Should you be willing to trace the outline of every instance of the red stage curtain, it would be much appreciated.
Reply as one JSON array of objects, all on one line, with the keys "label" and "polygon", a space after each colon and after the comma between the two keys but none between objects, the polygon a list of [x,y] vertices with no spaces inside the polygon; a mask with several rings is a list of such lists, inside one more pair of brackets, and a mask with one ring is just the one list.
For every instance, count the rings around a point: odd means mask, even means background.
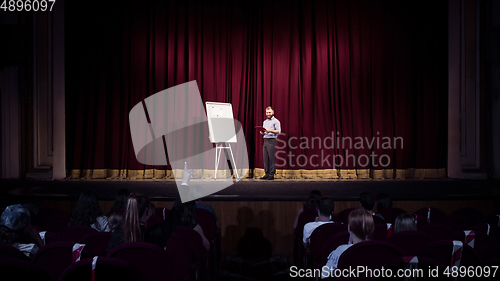
[{"label": "red stage curtain", "polygon": [[[170,168],[145,166],[136,161],[128,125],[128,113],[133,106],[147,97],[164,89],[193,80],[197,81],[203,101],[232,102],[235,118],[241,122],[246,137],[251,168],[262,168],[262,139],[253,126],[263,124],[265,107],[271,104],[282,126],[277,170],[327,170],[333,168],[333,155],[344,160],[338,171],[363,171],[423,169],[442,169],[446,167],[447,134],[447,1],[224,1],[120,1],[118,5],[107,4],[85,5],[72,1],[66,4],[67,173],[97,170],[115,170],[124,176],[131,171],[154,169],[166,171]],[[337,137],[346,139],[344,148],[337,146]],[[332,134],[336,146],[331,149]]]}]

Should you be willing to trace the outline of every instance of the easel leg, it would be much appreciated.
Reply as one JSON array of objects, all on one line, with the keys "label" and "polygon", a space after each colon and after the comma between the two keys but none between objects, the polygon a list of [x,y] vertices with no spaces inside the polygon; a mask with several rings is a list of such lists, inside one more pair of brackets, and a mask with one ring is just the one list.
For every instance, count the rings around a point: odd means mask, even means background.
[{"label": "easel leg", "polygon": [[216,148],[215,165],[215,171],[214,180],[216,180],[218,167],[219,163],[220,155],[220,148],[218,143],[216,144]]},{"label": "easel leg", "polygon": [[233,154],[232,149],[230,145],[231,144],[228,144],[229,148],[229,151],[231,156],[233,168],[236,174],[236,179],[239,180],[240,180],[240,177],[239,177],[236,165]]}]

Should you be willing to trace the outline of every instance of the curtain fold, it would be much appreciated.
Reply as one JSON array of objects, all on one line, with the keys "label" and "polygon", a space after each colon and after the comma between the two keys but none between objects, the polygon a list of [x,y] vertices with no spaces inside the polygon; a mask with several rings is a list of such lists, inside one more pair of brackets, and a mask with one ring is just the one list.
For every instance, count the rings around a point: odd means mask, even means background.
[{"label": "curtain fold", "polygon": [[[83,7],[77,3],[66,3],[66,44],[67,96],[66,100],[67,170],[68,178],[173,178],[171,166],[143,165],[135,159],[127,116],[133,106],[159,91],[196,79],[203,101],[232,102],[234,118],[240,121],[245,134],[251,171],[248,176],[259,176],[263,173],[262,149],[263,141],[254,126],[263,124],[266,106],[271,105],[283,128],[278,143],[277,176],[284,178],[373,178],[377,179],[402,178],[446,178],[447,122],[447,2],[421,1],[326,1],[122,1],[120,5],[104,4],[97,10]],[[197,171],[199,177],[213,177],[214,170]]]}]

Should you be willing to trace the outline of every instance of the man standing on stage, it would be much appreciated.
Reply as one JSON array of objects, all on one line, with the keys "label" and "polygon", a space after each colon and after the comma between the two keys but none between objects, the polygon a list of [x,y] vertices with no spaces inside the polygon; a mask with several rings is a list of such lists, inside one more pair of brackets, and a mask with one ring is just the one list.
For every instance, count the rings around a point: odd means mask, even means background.
[{"label": "man standing on stage", "polygon": [[274,180],[274,176],[276,172],[276,149],[277,141],[276,139],[277,135],[281,133],[281,128],[280,121],[274,117],[274,111],[270,105],[266,109],[266,115],[267,119],[263,121],[263,126],[265,130],[260,132],[263,136],[264,140],[263,151],[263,159],[265,171],[265,176],[259,179]]}]

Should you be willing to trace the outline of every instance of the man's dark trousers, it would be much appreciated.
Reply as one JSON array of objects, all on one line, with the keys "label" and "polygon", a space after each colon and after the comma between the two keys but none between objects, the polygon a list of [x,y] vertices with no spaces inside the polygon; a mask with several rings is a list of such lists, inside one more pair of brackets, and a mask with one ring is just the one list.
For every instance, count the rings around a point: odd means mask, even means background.
[{"label": "man's dark trousers", "polygon": [[273,178],[276,172],[276,148],[277,142],[276,138],[264,138],[263,153],[263,158],[265,173],[265,175]]}]

